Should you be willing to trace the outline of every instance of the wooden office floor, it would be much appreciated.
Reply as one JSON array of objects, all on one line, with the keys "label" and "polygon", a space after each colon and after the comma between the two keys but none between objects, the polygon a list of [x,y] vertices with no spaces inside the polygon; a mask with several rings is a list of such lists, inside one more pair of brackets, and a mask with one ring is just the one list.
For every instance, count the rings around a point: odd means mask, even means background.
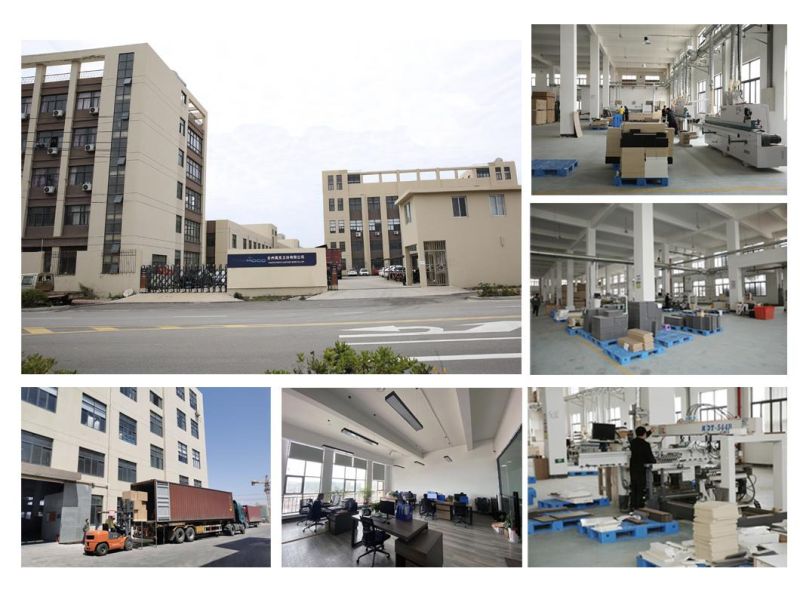
[{"label": "wooden office floor", "polygon": [[[429,528],[441,532],[443,536],[444,567],[468,567],[472,566],[493,567],[520,566],[522,559],[522,543],[512,544],[503,536],[495,533],[490,526],[491,518],[475,514],[473,525],[465,527],[443,519],[429,520]],[[364,547],[352,548],[350,544],[350,532],[335,536],[328,532],[327,527],[319,527],[317,535],[308,535],[314,531],[301,532],[303,528],[292,521],[282,525],[282,566],[335,567],[356,567],[356,558],[364,552]],[[374,566],[394,566],[395,557],[394,544],[395,538],[391,537],[385,544],[385,549],[392,555],[390,560],[378,553]],[[364,557],[359,566],[370,566],[372,557]],[[418,513],[413,518],[419,519]]]}]

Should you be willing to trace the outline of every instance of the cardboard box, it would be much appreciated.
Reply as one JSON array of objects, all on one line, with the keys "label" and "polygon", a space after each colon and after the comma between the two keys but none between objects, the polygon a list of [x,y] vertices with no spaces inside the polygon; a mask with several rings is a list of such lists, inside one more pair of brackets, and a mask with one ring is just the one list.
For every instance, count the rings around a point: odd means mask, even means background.
[{"label": "cardboard box", "polygon": [[606,149],[606,157],[614,157],[619,158],[621,154],[620,150],[621,128],[609,128],[607,132]]},{"label": "cardboard box", "polygon": [[668,177],[668,158],[666,155],[662,157],[645,157],[644,170],[644,177],[649,178],[664,178]]},{"label": "cardboard box", "polygon": [[617,344],[622,347],[627,351],[634,352],[639,352],[643,350],[644,346],[642,342],[637,341],[626,336],[618,339]]},{"label": "cardboard box", "polygon": [[538,110],[533,112],[533,125],[539,125],[547,123],[547,111],[543,110]]},{"label": "cardboard box", "polygon": [[648,340],[653,341],[653,334],[648,331],[640,329],[631,329],[626,333],[630,337],[642,341]]},{"label": "cardboard box", "polygon": [[555,113],[554,109],[550,108],[546,111],[546,123],[555,123],[556,119],[555,118]]},{"label": "cardboard box", "polygon": [[640,178],[645,176],[645,148],[620,148],[621,155],[620,164],[620,176],[625,179],[634,178]]},{"label": "cardboard box", "polygon": [[534,99],[534,110],[539,111],[543,111],[547,110],[547,100],[545,99]]},{"label": "cardboard box", "polygon": [[538,457],[533,459],[534,467],[534,474],[537,480],[542,480],[549,479],[549,464],[547,458],[542,457]]}]

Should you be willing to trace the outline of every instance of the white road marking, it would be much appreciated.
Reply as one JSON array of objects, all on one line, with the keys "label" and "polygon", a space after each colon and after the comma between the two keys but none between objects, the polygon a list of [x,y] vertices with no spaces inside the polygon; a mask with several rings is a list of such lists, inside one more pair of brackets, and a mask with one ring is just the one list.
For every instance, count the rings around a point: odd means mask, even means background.
[{"label": "white road marking", "polygon": [[[397,326],[383,326],[364,328],[354,328],[343,331],[367,331],[376,333],[346,334],[340,334],[339,338],[366,338],[389,337],[399,337],[429,335],[467,334],[484,333],[505,333],[515,331],[521,328],[521,321],[515,320],[513,321],[497,321],[474,324],[464,324],[473,326],[463,330],[446,330],[442,327],[428,326],[411,326],[402,328]],[[425,330],[423,331],[405,331],[407,330]]]},{"label": "white road marking", "polygon": [[433,356],[417,357],[412,357],[421,362],[435,362],[444,361],[467,360],[498,359],[519,359],[522,357],[521,353],[501,353],[499,354],[473,354]]},{"label": "white road marking", "polygon": [[173,316],[167,316],[165,317],[184,318],[227,318],[227,315],[177,315]]},{"label": "white road marking", "polygon": [[350,345],[377,345],[400,344],[430,343],[453,342],[466,342],[489,341],[512,340],[521,340],[521,336],[515,337],[502,337],[480,338],[465,338],[443,339],[421,340],[406,340],[367,342],[346,342]]}]

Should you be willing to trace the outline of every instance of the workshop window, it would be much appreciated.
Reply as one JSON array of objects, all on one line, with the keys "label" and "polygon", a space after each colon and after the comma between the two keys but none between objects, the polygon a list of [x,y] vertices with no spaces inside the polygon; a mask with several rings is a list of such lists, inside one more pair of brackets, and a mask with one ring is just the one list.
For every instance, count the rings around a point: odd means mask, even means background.
[{"label": "workshop window", "polygon": [[756,418],[761,418],[762,424],[763,433],[786,433],[787,411],[787,392],[786,388],[769,388],[758,387],[752,389],[751,413],[751,417]]},{"label": "workshop window", "polygon": [[754,296],[767,296],[766,283],[766,274],[759,274],[754,276],[744,277],[744,289],[746,293],[750,293]]},{"label": "workshop window", "polygon": [[714,268],[721,268],[727,266],[727,256],[723,250],[719,252],[714,252],[714,265],[713,263]]},{"label": "workshop window", "polygon": [[698,396],[698,403],[702,406],[699,410],[699,421],[704,422],[724,419],[727,417],[728,389],[717,389],[700,392]]},{"label": "workshop window", "polygon": [[742,65],[741,86],[742,95],[745,103],[752,103],[756,104],[760,103],[760,58],[746,63]]},{"label": "workshop window", "polygon": [[729,296],[729,278],[715,278],[715,296]]},{"label": "workshop window", "polygon": [[692,294],[697,297],[706,297],[706,287],[705,280],[694,280],[693,285]]}]

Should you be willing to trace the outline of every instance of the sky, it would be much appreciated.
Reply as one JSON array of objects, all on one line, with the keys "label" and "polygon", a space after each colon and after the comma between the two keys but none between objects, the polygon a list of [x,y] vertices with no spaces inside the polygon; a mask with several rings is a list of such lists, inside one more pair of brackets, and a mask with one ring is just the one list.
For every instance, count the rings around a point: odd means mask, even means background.
[{"label": "sky", "polygon": [[200,387],[203,397],[206,449],[209,480],[208,487],[232,492],[235,500],[242,504],[267,504],[262,485],[250,486],[250,480],[263,480],[265,475],[270,474],[270,388],[204,388]]},{"label": "sky", "polygon": [[206,219],[227,218],[246,224],[273,222],[287,237],[296,238],[306,247],[324,244],[322,185],[321,170],[329,169],[367,170],[461,166],[486,163],[499,157],[521,162],[521,41],[368,38],[344,31],[308,44],[306,36],[240,37],[233,42],[188,44],[184,35],[168,40],[23,41],[22,54],[28,54],[147,42],[180,77],[208,113]]}]

